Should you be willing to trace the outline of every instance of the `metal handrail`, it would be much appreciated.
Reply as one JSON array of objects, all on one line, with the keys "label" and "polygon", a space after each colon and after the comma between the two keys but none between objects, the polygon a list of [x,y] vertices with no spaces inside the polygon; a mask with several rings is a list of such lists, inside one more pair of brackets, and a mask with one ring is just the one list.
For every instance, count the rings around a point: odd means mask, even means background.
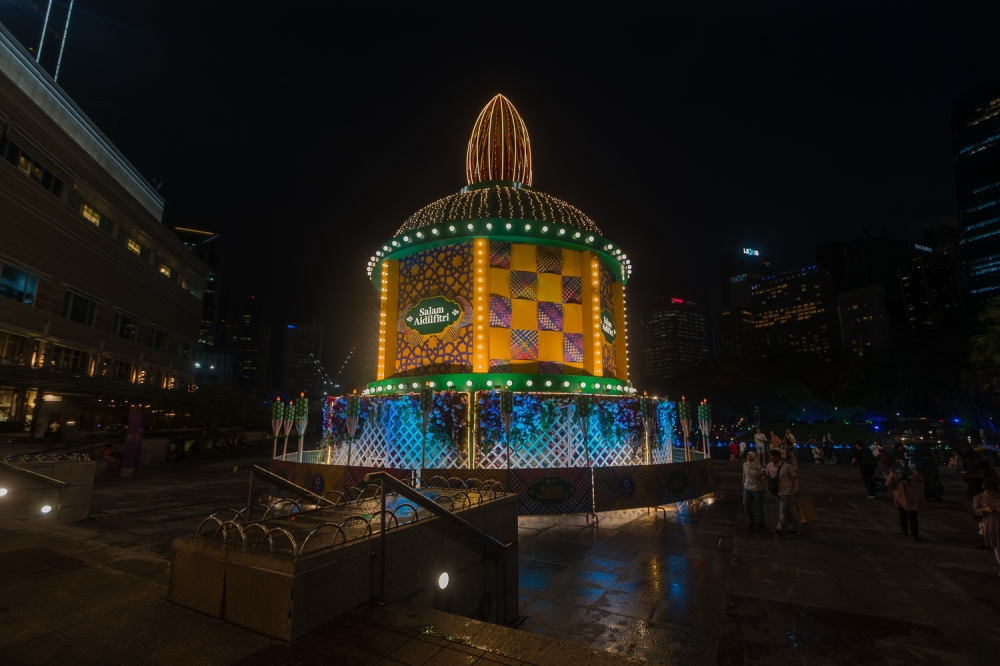
[{"label": "metal handrail", "polygon": [[250,508],[253,504],[253,480],[254,476],[261,476],[280,488],[296,493],[304,497],[308,497],[316,500],[316,504],[332,506],[337,506],[333,502],[318,494],[286,479],[284,479],[273,472],[265,469],[259,465],[253,465],[250,469],[250,491],[247,497],[247,522],[250,523]]},{"label": "metal handrail", "polygon": [[501,596],[504,602],[504,615],[507,615],[507,570],[506,553],[512,544],[504,544],[456,515],[446,510],[434,501],[419,493],[386,472],[376,471],[365,475],[365,481],[377,480],[381,482],[381,496],[380,565],[380,596],[379,603],[384,606],[387,602],[385,592],[386,568],[386,519],[387,509],[386,505],[387,487],[425,509],[442,520],[446,524],[481,540],[486,548],[494,550],[493,555],[503,555]]},{"label": "metal handrail", "polygon": [[20,473],[24,475],[36,478],[55,485],[58,487],[64,487],[68,484],[63,481],[49,477],[34,471],[16,466],[6,462],[7,461],[0,461],[0,465],[16,473]]},{"label": "metal handrail", "polygon": [[383,471],[371,472],[365,476],[366,480],[376,479],[382,481],[395,492],[424,508],[451,526],[463,531],[479,539],[499,552],[505,551],[512,544],[504,544],[453,513],[445,509],[432,500],[419,493],[414,491],[394,477]]}]

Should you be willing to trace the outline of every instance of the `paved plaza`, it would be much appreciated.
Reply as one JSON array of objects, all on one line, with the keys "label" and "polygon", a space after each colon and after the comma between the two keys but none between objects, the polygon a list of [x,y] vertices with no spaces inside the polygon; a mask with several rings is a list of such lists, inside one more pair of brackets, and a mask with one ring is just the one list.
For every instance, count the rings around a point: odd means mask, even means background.
[{"label": "paved plaza", "polygon": [[[278,643],[165,601],[172,537],[191,533],[201,518],[245,495],[248,472],[232,470],[254,458],[247,453],[237,457],[153,466],[135,481],[98,480],[93,514],[115,516],[71,525],[41,525],[0,518],[0,661],[4,664],[410,664],[569,664],[647,662],[675,664],[995,664],[1000,654],[1000,639],[992,628],[1000,617],[1000,569],[990,552],[973,548],[979,541],[964,501],[964,485],[945,473],[946,501],[920,514],[922,543],[902,536],[890,497],[866,500],[856,468],[801,465],[803,489],[817,504],[822,521],[803,527],[801,536],[780,539],[769,532],[747,531],[740,504],[740,469],[736,463],[716,462],[718,493],[711,505],[695,503],[657,515],[641,510],[602,514],[599,527],[588,526],[582,516],[522,517],[519,523],[521,625],[514,630],[405,606],[362,609],[291,644]],[[775,506],[768,504],[768,520],[774,521]]]}]

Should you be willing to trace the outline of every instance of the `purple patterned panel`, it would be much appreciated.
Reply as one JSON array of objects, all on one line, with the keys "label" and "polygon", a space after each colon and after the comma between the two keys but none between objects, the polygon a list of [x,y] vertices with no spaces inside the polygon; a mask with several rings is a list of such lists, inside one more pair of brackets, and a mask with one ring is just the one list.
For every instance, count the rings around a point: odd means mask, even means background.
[{"label": "purple patterned panel", "polygon": [[557,331],[561,332],[563,329],[563,315],[562,304],[542,301],[538,303],[538,330],[551,331]]},{"label": "purple patterned panel", "polygon": [[584,355],[583,351],[584,347],[583,337],[583,333],[564,333],[564,362],[569,363],[573,362],[578,363],[583,362]]},{"label": "purple patterned panel", "polygon": [[559,362],[543,361],[539,361],[539,374],[563,374],[564,370],[563,363]]},{"label": "purple patterned panel", "polygon": [[490,241],[490,266],[495,268],[510,269],[511,253],[511,244],[506,242]]},{"label": "purple patterned panel", "polygon": [[490,295],[490,326],[497,328],[510,328],[511,324],[511,314],[512,308],[510,299],[502,296]]},{"label": "purple patterned panel", "polygon": [[532,361],[537,360],[538,354],[538,330],[531,330],[511,329],[511,360],[527,360]]},{"label": "purple patterned panel", "polygon": [[551,248],[539,246],[536,249],[536,260],[537,272],[542,273],[562,274],[562,250],[558,248]]},{"label": "purple patterned panel", "polygon": [[511,298],[537,301],[538,295],[537,273],[533,272],[511,270],[510,275],[510,284]]},{"label": "purple patterned panel", "polygon": [[582,295],[581,278],[577,276],[562,276],[563,296],[563,303],[574,303],[578,304],[582,303]]},{"label": "purple patterned panel", "polygon": [[509,359],[490,359],[490,372],[497,373],[510,373],[512,368],[511,363]]}]

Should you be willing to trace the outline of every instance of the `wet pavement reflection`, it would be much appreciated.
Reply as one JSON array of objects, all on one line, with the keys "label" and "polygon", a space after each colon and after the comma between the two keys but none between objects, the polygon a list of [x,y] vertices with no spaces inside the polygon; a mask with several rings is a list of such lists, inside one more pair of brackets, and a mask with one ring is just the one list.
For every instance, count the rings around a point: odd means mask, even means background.
[{"label": "wet pavement reflection", "polygon": [[[1000,664],[1000,633],[992,629],[1000,618],[1000,570],[990,551],[973,549],[978,537],[959,481],[946,477],[948,501],[920,514],[922,543],[901,536],[891,496],[867,501],[856,469],[801,466],[803,488],[817,506],[822,520],[802,527],[802,536],[780,538],[768,531],[748,531],[742,510],[740,465],[716,461],[718,496],[712,505],[690,504],[655,515],[643,509],[602,514],[599,527],[588,526],[582,516],[526,516],[519,518],[520,613],[527,618],[520,629],[645,661],[674,664]],[[768,524],[777,520],[773,499],[767,506]]]}]

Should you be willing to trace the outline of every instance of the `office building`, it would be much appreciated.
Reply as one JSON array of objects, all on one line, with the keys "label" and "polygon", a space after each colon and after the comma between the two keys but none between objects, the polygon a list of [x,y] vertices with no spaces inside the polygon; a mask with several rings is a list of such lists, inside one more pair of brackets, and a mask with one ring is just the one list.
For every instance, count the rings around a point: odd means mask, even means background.
[{"label": "office building", "polygon": [[881,285],[873,285],[841,293],[837,297],[837,309],[841,346],[854,351],[862,355],[887,348],[889,344],[888,315],[885,305],[885,291]]},{"label": "office building", "polygon": [[263,321],[260,302],[252,295],[240,301],[235,321],[235,340],[233,346],[234,363],[233,380],[234,385],[258,397],[265,396],[265,378],[268,361],[269,339],[268,329]]},{"label": "office building", "polygon": [[789,354],[814,354],[829,361],[836,323],[834,317],[832,302],[832,287],[829,275],[821,267],[813,266],[768,277],[751,287],[753,308],[755,318],[757,354],[763,358]]},{"label": "office building", "polygon": [[645,357],[644,380],[651,383],[673,378],[682,371],[698,367],[708,356],[708,347],[706,317],[695,302],[676,298],[658,298],[652,303],[645,327]]},{"label": "office building", "polygon": [[323,328],[316,325],[288,324],[284,330],[282,374],[281,379],[281,394],[288,396],[296,396],[304,392],[308,397],[317,398],[322,395],[323,382],[326,375],[322,365]]},{"label": "office building", "polygon": [[227,294],[222,291],[222,279],[225,273],[225,251],[220,234],[210,231],[174,226],[173,232],[193,254],[201,260],[209,269],[203,297],[202,318],[198,337],[199,351],[208,352],[216,351],[216,339],[222,341],[231,334],[227,317],[228,303]]},{"label": "office building", "polygon": [[39,434],[54,424],[66,431],[83,426],[88,406],[109,398],[148,400],[164,389],[181,389],[194,382],[193,364],[208,268],[162,225],[163,198],[21,46],[0,25],[0,279],[0,420],[27,423]]},{"label": "office building", "polygon": [[959,254],[961,231],[956,217],[952,216],[939,215],[920,220],[913,225],[914,241],[921,249],[958,258]]},{"label": "office building", "polygon": [[913,258],[915,252],[913,242],[882,237],[868,237],[850,241],[824,243],[817,246],[815,252],[817,262],[831,277],[834,293],[838,294],[874,285],[881,285],[885,293],[886,310],[888,314],[890,331],[895,332],[905,328],[906,316],[900,272]]},{"label": "office building", "polygon": [[712,290],[710,318],[713,353],[715,358],[734,360],[745,360],[756,356],[754,315],[752,309],[751,288],[769,273],[769,262],[762,258],[759,250],[743,247],[741,252],[724,255],[720,262],[720,284]]},{"label": "office building", "polygon": [[995,295],[1000,288],[1000,81],[994,81],[964,96],[954,103],[952,116],[954,169],[961,241],[962,276],[966,292],[973,297],[984,300]]},{"label": "office building", "polygon": [[958,307],[961,297],[961,288],[956,271],[956,262],[954,256],[929,251],[930,247],[918,246],[916,255],[911,262],[902,268],[900,275],[903,292],[907,326],[912,327],[931,324],[947,311]]}]

